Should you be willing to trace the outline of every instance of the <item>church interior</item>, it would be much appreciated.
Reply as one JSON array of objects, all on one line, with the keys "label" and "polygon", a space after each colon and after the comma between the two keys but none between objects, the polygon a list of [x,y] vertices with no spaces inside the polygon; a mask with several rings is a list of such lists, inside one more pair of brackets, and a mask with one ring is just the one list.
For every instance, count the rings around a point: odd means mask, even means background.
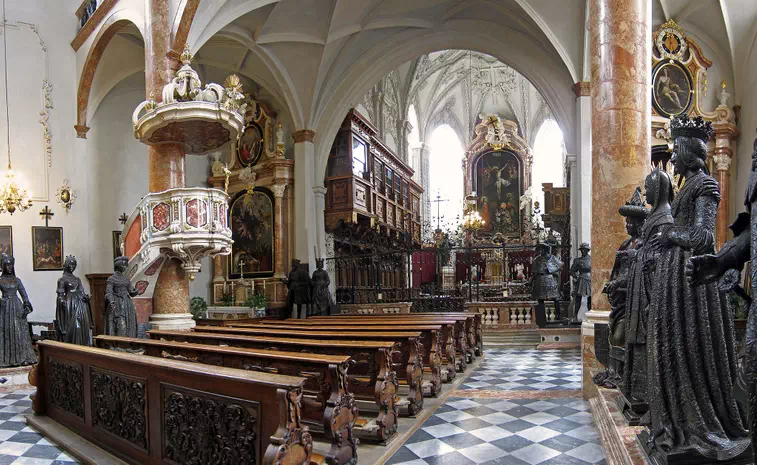
[{"label": "church interior", "polygon": [[3,0],[0,152],[7,157],[0,194],[0,465],[128,464],[173,465],[738,465],[756,463],[757,311],[751,312],[757,277],[757,24],[757,1],[745,0]]}]

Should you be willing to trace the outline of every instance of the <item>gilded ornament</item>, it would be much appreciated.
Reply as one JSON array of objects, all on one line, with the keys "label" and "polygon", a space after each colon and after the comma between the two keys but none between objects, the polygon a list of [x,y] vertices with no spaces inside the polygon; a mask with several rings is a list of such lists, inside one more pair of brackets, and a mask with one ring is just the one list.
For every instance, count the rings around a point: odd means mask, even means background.
[{"label": "gilded ornament", "polygon": [[62,186],[56,190],[56,200],[67,212],[71,209],[77,198],[76,192],[71,188],[69,179],[65,178]]}]

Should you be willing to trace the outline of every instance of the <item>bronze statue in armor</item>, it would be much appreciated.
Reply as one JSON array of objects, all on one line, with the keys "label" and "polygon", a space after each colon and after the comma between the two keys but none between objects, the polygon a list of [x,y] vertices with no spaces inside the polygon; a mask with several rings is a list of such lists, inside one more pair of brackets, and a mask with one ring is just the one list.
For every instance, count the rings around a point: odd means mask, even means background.
[{"label": "bronze statue in armor", "polygon": [[333,306],[333,300],[329,289],[330,283],[330,278],[327,271],[323,269],[324,259],[316,259],[316,269],[313,273],[312,278],[312,311],[314,315],[329,315]]},{"label": "bronze statue in armor", "polygon": [[300,260],[292,259],[292,268],[287,278],[283,280],[288,289],[287,301],[288,317],[303,319],[307,317],[307,310],[311,300],[311,279],[305,265],[301,264]]},{"label": "bronze statue in armor", "polygon": [[532,265],[532,275],[531,279],[532,291],[532,299],[537,301],[536,316],[536,322],[539,327],[545,327],[547,321],[545,303],[546,300],[554,301],[556,310],[559,314],[559,284],[557,275],[562,268],[563,264],[558,258],[551,254],[549,245],[542,243],[536,245],[537,256],[534,259]]},{"label": "bronze statue in armor", "polygon": [[124,275],[128,264],[128,258],[124,256],[120,256],[115,259],[114,264],[114,274],[107,281],[105,297],[105,310],[104,333],[108,335],[131,337],[137,337],[137,320],[136,311],[133,303],[131,297],[138,295],[138,291],[133,287],[129,278]]},{"label": "bronze statue in armor", "polygon": [[574,259],[570,269],[570,274],[574,281],[575,311],[576,319],[583,321],[584,316],[580,315],[579,310],[580,310],[583,297],[587,297],[587,308],[591,309],[591,257],[589,253],[591,249],[589,243],[585,242],[578,246],[581,256]]}]

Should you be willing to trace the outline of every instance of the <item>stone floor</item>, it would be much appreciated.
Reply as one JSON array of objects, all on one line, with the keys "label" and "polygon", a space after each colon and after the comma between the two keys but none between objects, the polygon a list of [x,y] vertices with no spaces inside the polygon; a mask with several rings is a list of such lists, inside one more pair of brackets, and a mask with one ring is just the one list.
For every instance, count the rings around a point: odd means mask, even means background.
[{"label": "stone floor", "polygon": [[593,425],[588,403],[582,400],[580,392],[581,376],[580,354],[577,350],[493,349],[486,350],[486,359],[469,377],[410,437],[386,463],[392,465],[467,465],[471,464],[546,465],[605,465],[605,456],[596,430]]},{"label": "stone floor", "polygon": [[80,463],[68,456],[33,429],[27,426],[23,416],[32,412],[29,396],[34,390],[19,390],[12,393],[0,393],[0,465],[70,465]]}]

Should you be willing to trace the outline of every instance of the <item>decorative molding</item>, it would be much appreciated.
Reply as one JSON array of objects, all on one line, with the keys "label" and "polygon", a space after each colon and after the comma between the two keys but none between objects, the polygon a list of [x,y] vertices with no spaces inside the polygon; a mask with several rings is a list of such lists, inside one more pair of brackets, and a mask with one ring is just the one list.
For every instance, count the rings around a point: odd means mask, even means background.
[{"label": "decorative molding", "polygon": [[42,88],[44,93],[43,102],[44,100],[43,108],[40,112],[40,124],[42,124],[43,128],[44,145],[47,156],[48,168],[52,168],[52,135],[48,121],[50,116],[50,111],[53,107],[51,96],[53,85],[48,81],[44,79]]},{"label": "decorative molding", "polygon": [[308,129],[304,129],[302,130],[296,131],[291,134],[295,144],[299,143],[308,142],[312,143],[314,139],[315,135],[315,131]]},{"label": "decorative molding", "polygon": [[577,98],[589,96],[591,95],[591,86],[589,81],[579,81],[572,85],[572,89],[576,97]]},{"label": "decorative molding", "polygon": [[90,127],[82,125],[74,125],[74,128],[77,134],[77,138],[83,139],[87,139],[87,133],[90,129]]}]

